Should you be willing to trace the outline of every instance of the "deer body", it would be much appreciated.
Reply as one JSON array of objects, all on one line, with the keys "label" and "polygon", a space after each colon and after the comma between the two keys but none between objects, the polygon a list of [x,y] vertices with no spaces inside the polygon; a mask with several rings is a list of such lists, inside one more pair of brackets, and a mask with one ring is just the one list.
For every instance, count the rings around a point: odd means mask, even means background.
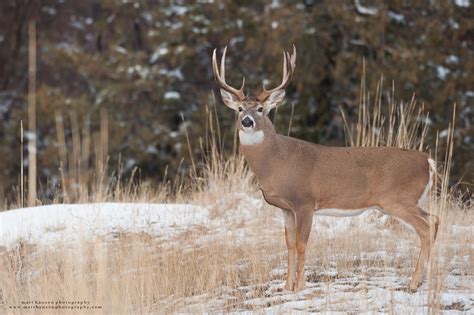
[{"label": "deer body", "polygon": [[[392,202],[399,202],[404,199],[419,200],[429,180],[429,171],[428,156],[421,152],[387,147],[369,148],[334,148],[317,145],[297,139],[276,134],[270,139],[266,138],[261,144],[249,145],[241,145],[241,151],[252,170],[256,175],[264,196],[277,195],[295,205],[305,205],[315,210],[324,209],[358,209],[378,207],[383,208]],[[282,204],[273,205],[282,208]]]},{"label": "deer body", "polygon": [[421,240],[421,251],[417,266],[410,283],[410,289],[415,290],[422,282],[425,266],[429,256],[430,244],[434,241],[439,221],[437,217],[421,210],[433,181],[434,164],[427,154],[417,151],[388,147],[364,148],[328,147],[277,134],[270,120],[267,116],[268,112],[283,101],[285,88],[294,70],[296,54],[284,53],[283,72],[283,80],[280,86],[269,91],[265,91],[255,100],[243,96],[243,85],[239,91],[225,84],[224,53],[219,74],[214,50],[213,61],[213,68],[215,76],[221,87],[221,94],[225,104],[239,113],[236,123],[239,133],[241,151],[258,180],[264,199],[270,204],[283,210],[285,221],[285,236],[288,249],[288,269],[286,289],[299,291],[304,288],[304,264],[306,247],[312,225],[313,214],[341,216],[357,215],[368,209],[378,209],[384,213],[400,219],[414,227]]}]

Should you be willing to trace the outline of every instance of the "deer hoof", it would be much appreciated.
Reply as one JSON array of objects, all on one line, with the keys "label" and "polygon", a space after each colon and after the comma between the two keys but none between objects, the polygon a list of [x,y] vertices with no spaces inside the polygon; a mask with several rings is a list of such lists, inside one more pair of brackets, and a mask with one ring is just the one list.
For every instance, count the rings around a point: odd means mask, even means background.
[{"label": "deer hoof", "polygon": [[417,280],[413,279],[410,283],[408,287],[408,290],[413,293],[417,291],[417,289],[421,286],[422,282],[422,281]]},{"label": "deer hoof", "polygon": [[295,290],[294,288],[294,292],[298,292],[304,290],[305,288],[305,283],[300,284],[296,285]]}]

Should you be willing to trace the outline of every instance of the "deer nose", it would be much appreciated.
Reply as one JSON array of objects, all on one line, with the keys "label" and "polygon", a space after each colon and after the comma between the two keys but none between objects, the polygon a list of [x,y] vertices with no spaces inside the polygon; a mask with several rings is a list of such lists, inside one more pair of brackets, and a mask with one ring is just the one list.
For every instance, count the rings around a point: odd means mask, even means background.
[{"label": "deer nose", "polygon": [[247,115],[241,122],[243,126],[244,127],[246,128],[253,127],[254,123],[252,119],[250,119]]}]

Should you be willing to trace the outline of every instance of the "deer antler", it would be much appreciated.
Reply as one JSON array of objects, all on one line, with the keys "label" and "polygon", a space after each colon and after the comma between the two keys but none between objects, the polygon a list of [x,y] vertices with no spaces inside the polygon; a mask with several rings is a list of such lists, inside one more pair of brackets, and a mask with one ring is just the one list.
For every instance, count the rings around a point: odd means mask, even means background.
[{"label": "deer antler", "polygon": [[277,90],[286,88],[291,81],[294,71],[296,64],[296,49],[293,44],[293,53],[291,54],[285,51],[283,53],[283,76],[282,81],[280,85],[270,90],[266,90],[263,84],[263,90],[257,98],[260,102],[264,102],[270,95],[273,92]]},{"label": "deer antler", "polygon": [[245,82],[245,78],[243,78],[241,88],[238,90],[228,85],[225,81],[225,59],[227,47],[227,45],[224,49],[221,61],[221,65],[220,74],[219,72],[217,64],[216,53],[216,49],[214,49],[212,59],[212,67],[214,76],[217,82],[221,88],[233,94],[237,97],[238,97],[239,101],[243,101],[245,99],[245,95],[243,90],[244,88]]}]

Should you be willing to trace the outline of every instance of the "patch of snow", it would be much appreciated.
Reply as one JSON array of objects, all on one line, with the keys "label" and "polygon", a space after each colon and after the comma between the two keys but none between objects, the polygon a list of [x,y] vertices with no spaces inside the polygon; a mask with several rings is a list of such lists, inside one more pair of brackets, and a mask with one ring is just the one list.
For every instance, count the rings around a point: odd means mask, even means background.
[{"label": "patch of snow", "polygon": [[180,68],[177,68],[172,70],[164,69],[160,69],[159,72],[160,75],[163,75],[168,77],[177,79],[181,81],[184,80],[184,77],[182,73]]},{"label": "patch of snow", "polygon": [[455,5],[461,7],[469,7],[470,5],[470,0],[454,0]]},{"label": "patch of snow", "polygon": [[416,121],[426,125],[432,125],[433,123],[433,121],[429,118],[431,117],[425,116],[421,116],[417,117]]},{"label": "patch of snow", "polygon": [[149,145],[146,150],[147,153],[150,154],[157,154],[158,152],[158,151],[155,145]]},{"label": "patch of snow", "polygon": [[382,214],[379,210],[368,210],[355,217],[337,217],[319,216],[315,216],[313,220],[315,223],[315,229],[322,232],[326,235],[330,237],[335,237],[344,231],[358,226],[363,227],[366,229],[380,230],[376,227],[385,224],[390,217],[387,215]]},{"label": "patch of snow", "polygon": [[16,96],[16,94],[15,92],[7,91],[4,91],[0,92],[0,117],[8,112],[12,106],[14,100]]},{"label": "patch of snow", "polygon": [[305,5],[302,3],[297,3],[295,6],[296,9],[299,10],[305,10]]},{"label": "patch of snow", "polygon": [[148,12],[143,12],[141,15],[142,18],[149,23],[152,23],[153,21],[153,16]]},{"label": "patch of snow", "polygon": [[129,159],[127,159],[127,160],[124,167],[126,171],[127,170],[131,170],[134,166],[135,168],[137,161],[135,159],[131,158]]},{"label": "patch of snow", "polygon": [[35,139],[36,139],[36,133],[34,132],[29,131],[25,131],[24,134],[25,141],[26,140],[31,141]]},{"label": "patch of snow", "polygon": [[0,212],[0,245],[9,246],[16,241],[21,240],[48,244],[63,240],[75,241],[82,237],[89,237],[95,235],[104,235],[112,232],[123,231],[149,231],[158,235],[172,235],[192,225],[207,223],[208,217],[208,209],[198,206],[186,204],[99,203],[95,204],[60,204],[25,208]]},{"label": "patch of snow", "polygon": [[207,34],[208,32],[208,28],[206,27],[192,27],[192,29],[191,29],[193,33],[198,34]]},{"label": "patch of snow", "polygon": [[171,6],[165,9],[164,11],[167,16],[176,15],[180,16],[186,14],[188,11],[188,7],[183,5],[171,5]]},{"label": "patch of snow", "polygon": [[[466,91],[465,94],[467,97],[474,97],[474,90],[470,91]],[[469,108],[468,106],[467,108]]]},{"label": "patch of snow", "polygon": [[165,26],[171,28],[172,30],[176,30],[182,28],[183,26],[183,22],[179,21],[175,22],[166,20],[164,23]]},{"label": "patch of snow", "polygon": [[143,66],[136,64],[138,65],[136,65],[132,67],[128,67],[127,70],[128,75],[130,76],[134,74],[138,74],[139,75],[141,79],[146,79],[148,76],[150,71],[149,68],[145,67],[141,67]]},{"label": "patch of snow", "polygon": [[191,18],[194,22],[196,22],[201,23],[205,25],[209,25],[211,23],[209,19],[207,19],[204,15],[200,14],[196,15],[192,15]]},{"label": "patch of snow", "polygon": [[459,29],[459,23],[452,18],[449,18],[448,20],[448,24],[454,29]]},{"label": "patch of snow", "polygon": [[242,36],[237,36],[230,39],[229,43],[230,46],[234,46],[238,43],[244,42],[245,38]]},{"label": "patch of snow", "polygon": [[[228,225],[256,220],[255,211],[261,208],[263,201],[242,193],[235,193],[217,200],[215,204],[211,204],[206,207],[188,204],[109,203],[85,204],[58,204],[12,210],[0,212],[0,246],[10,247],[20,240],[46,245],[61,241],[73,243],[83,238],[90,238],[96,236],[109,236],[114,233],[121,232],[147,232],[166,239],[179,235],[189,229],[198,226],[204,226],[211,229],[217,238],[228,234],[243,242],[246,238],[246,232],[242,229],[231,233]],[[198,238],[195,242],[203,242]],[[134,164],[135,160],[129,163]]]},{"label": "patch of snow", "polygon": [[280,0],[272,0],[271,5],[270,3],[270,8],[272,9],[276,9],[281,7],[281,5]]},{"label": "patch of snow", "polygon": [[70,22],[72,27],[77,29],[80,30],[84,30],[84,25],[82,21],[78,19],[74,14],[72,17],[71,15],[71,22]]},{"label": "patch of snow", "polygon": [[[470,226],[466,226],[454,225],[455,226],[451,226],[451,231],[452,235],[474,235],[474,227]],[[445,137],[445,135],[441,136],[441,134],[440,133],[440,137]],[[443,133],[445,131],[444,129]]]},{"label": "patch of snow", "polygon": [[396,22],[401,24],[405,23],[405,16],[402,14],[397,13],[393,11],[389,10],[388,13],[389,18]]},{"label": "patch of snow", "polygon": [[372,16],[377,14],[378,13],[378,9],[374,7],[363,6],[360,2],[360,0],[354,0],[354,4],[358,13],[364,15],[370,15]]},{"label": "patch of snow", "polygon": [[469,137],[471,136],[467,136],[463,139],[463,143],[467,145],[471,145],[471,142],[473,138]]},{"label": "patch of snow", "polygon": [[57,11],[54,7],[50,6],[43,6],[41,9],[41,11],[46,13],[50,15],[56,15]]},{"label": "patch of snow", "polygon": [[107,23],[109,24],[114,21],[114,20],[116,16],[117,15],[113,14],[109,16],[108,16],[106,20]]},{"label": "patch of snow", "polygon": [[[306,282],[306,289],[296,293],[284,290],[284,280],[274,280],[266,284],[245,285],[237,288],[221,287],[212,299],[208,295],[194,296],[186,299],[184,306],[177,312],[192,313],[204,309],[209,309],[225,311],[227,305],[232,304],[232,312],[241,313],[248,313],[252,311],[264,314],[295,313],[328,313],[332,314],[361,313],[365,314],[382,313],[409,314],[425,313],[435,310],[428,306],[430,302],[430,291],[423,286],[415,293],[405,292],[405,284],[401,283],[396,270],[392,268],[380,268],[379,270],[367,271],[362,274],[352,273],[343,274],[334,270],[310,274],[314,279],[310,282]],[[439,298],[440,310],[447,310],[451,309],[456,313],[460,310],[468,313],[471,309],[471,304],[474,294],[468,290],[462,290],[456,291],[450,289],[441,293]],[[272,276],[284,278],[283,269],[272,270]],[[377,273],[372,276],[367,275]]]},{"label": "patch of snow", "polygon": [[450,56],[446,57],[446,63],[451,64],[457,64],[459,61],[459,57],[454,55],[448,55]]},{"label": "patch of snow", "polygon": [[446,292],[448,293],[442,292],[440,298],[441,304],[442,304],[448,307],[451,306],[457,305],[459,309],[460,310],[464,311],[468,311],[470,308],[471,302],[469,296],[465,295],[462,295],[457,292]]},{"label": "patch of snow", "polygon": [[241,19],[237,19],[236,22],[238,28],[241,29],[242,29],[243,25],[243,20]]},{"label": "patch of snow", "polygon": [[183,52],[185,50],[185,46],[183,45],[178,45],[180,46],[176,47],[175,52],[175,54],[179,54]]},{"label": "patch of snow", "polygon": [[437,66],[436,71],[437,69],[437,75],[439,79],[444,80],[445,80],[446,76],[450,73],[450,70],[447,68],[443,66]]},{"label": "patch of snow", "polygon": [[116,52],[126,55],[128,52],[124,47],[120,46],[116,46],[115,49]]},{"label": "patch of snow", "polygon": [[157,47],[151,56],[149,60],[150,65],[151,64],[154,64],[160,57],[169,53],[169,49],[168,48],[163,46],[158,46],[160,47]]},{"label": "patch of snow", "polygon": [[177,100],[181,98],[181,96],[179,92],[175,91],[166,91],[164,95],[164,98],[167,100]]}]

